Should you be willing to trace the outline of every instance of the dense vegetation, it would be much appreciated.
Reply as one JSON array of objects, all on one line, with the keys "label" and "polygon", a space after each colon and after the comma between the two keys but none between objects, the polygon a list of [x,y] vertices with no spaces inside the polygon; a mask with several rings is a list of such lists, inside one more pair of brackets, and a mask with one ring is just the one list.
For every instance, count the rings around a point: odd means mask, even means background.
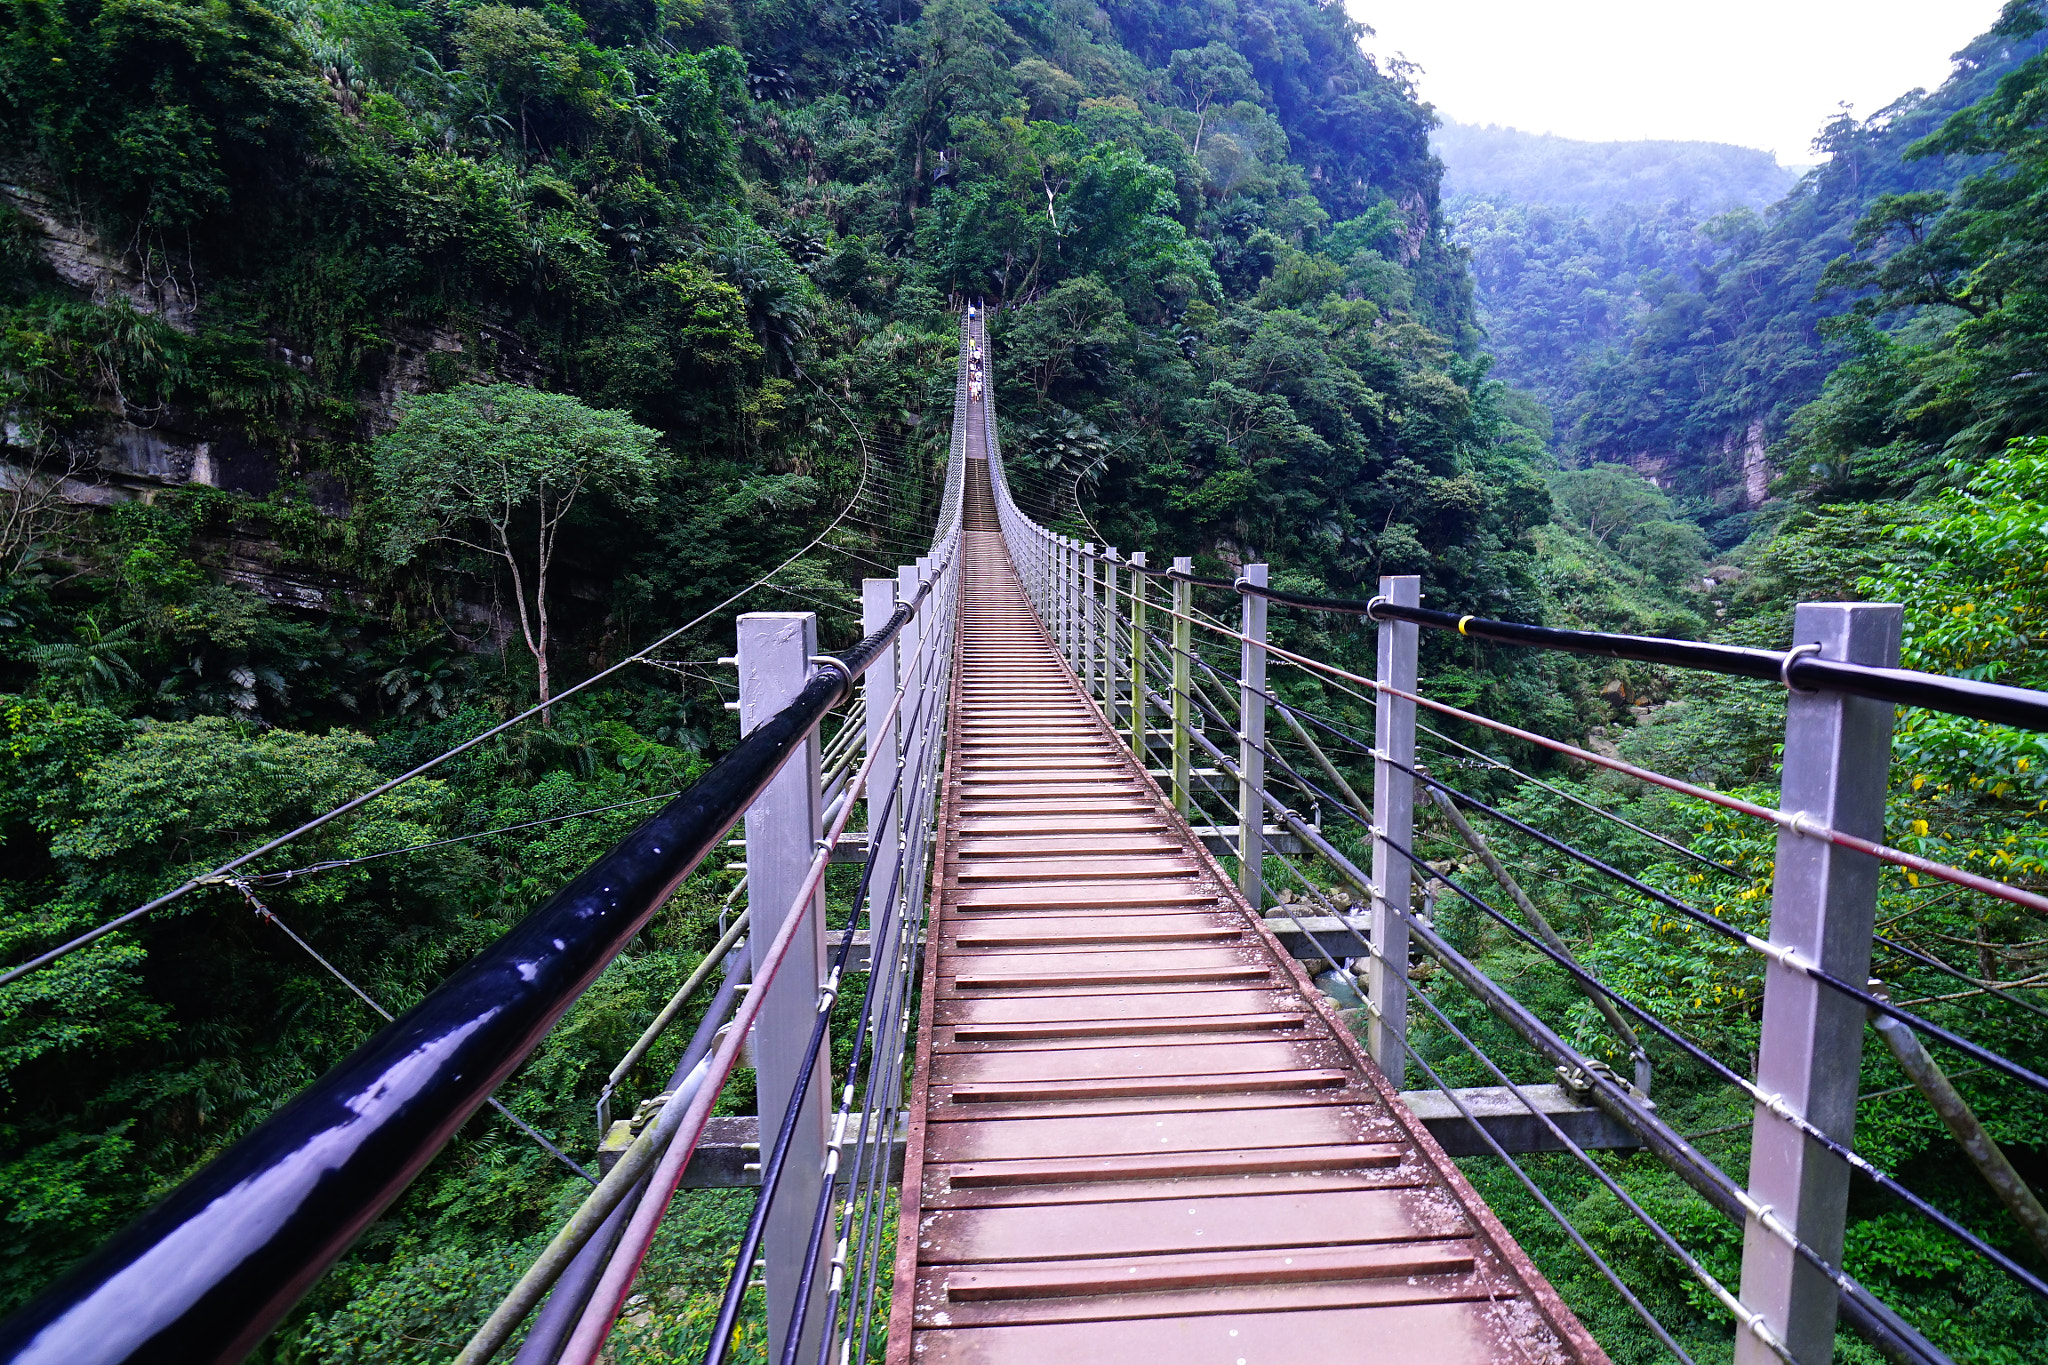
[{"label": "dense vegetation", "polygon": [[[256,913],[251,896],[391,1009],[408,1004],[617,837],[648,799],[686,784],[733,738],[716,668],[735,609],[816,605],[845,640],[855,579],[916,552],[944,439],[957,301],[989,300],[1003,437],[1030,500],[1104,539],[1225,568],[1265,557],[1290,586],[1351,593],[1389,571],[1422,573],[1429,601],[1507,616],[1781,644],[1795,599],[1866,592],[1909,602],[1912,663],[2037,683],[2045,453],[2003,439],[2037,434],[2041,41],[2027,0],[1938,93],[1826,132],[1828,160],[1764,216],[1488,202],[1462,217],[1474,268],[1445,229],[1429,111],[1366,55],[1338,5],[989,0],[480,4],[387,0],[0,0],[0,394],[7,476],[0,515],[0,959],[13,963],[574,684],[658,633],[708,614],[651,668],[581,694],[262,865],[331,870],[209,890],[0,993],[0,1309],[16,1303],[365,1037],[375,1018]],[[263,1350],[280,1362],[442,1360],[582,1188],[509,1128],[480,1116]],[[1775,779],[1770,692],[1432,642],[1424,666],[1432,692],[1718,784],[1766,790]],[[2047,759],[2032,736],[1913,715],[1902,725],[1894,840],[2039,884]],[[510,1108],[581,1151],[601,1075],[715,937],[724,875],[694,879],[500,1094]],[[1751,966],[1555,867],[1530,882],[1591,961],[1741,1065],[1756,1036]],[[1850,1265],[1963,1359],[2020,1360],[2048,1328],[2039,1310],[1874,1199],[1858,1205]],[[1636,793],[1554,771],[1556,783],[1706,850],[1746,874],[1722,896],[1541,792],[1474,775],[1531,817],[1758,926],[1769,846]],[[672,1222],[649,1272],[650,1320],[619,1358],[673,1359],[699,1340],[745,1198],[701,1197]],[[2016,1247],[1910,1093],[1867,1111],[1871,1150]],[[1726,1358],[1720,1315],[1590,1188],[1573,1205],[1703,1358]],[[1913,941],[2003,981],[2035,971],[2038,925],[1952,899],[1919,914]],[[1472,1168],[1621,1361],[1656,1348],[1493,1170]],[[1446,903],[1441,923],[1598,1051],[1601,1026],[1508,941]],[[1715,461],[1756,420],[1791,450],[1780,500],[1737,518]],[[1643,1157],[1612,1166],[1731,1272],[1734,1238]],[[1981,1076],[1964,1082],[2034,1174],[2047,1141],[2032,1108]],[[1665,1112],[1710,1128],[1742,1115],[1687,1068],[1660,1057]],[[1361,662],[1369,636],[1292,617],[1276,627],[1310,652]],[[1945,1005],[1959,1026],[2025,1049],[2020,1017],[1978,996]],[[1648,450],[1669,458],[1676,499],[1615,462]],[[1417,1041],[1461,1082],[1486,1080],[1426,1030]],[[351,861],[459,835],[434,851]],[[1866,1090],[1897,1084],[1874,1056]]]}]

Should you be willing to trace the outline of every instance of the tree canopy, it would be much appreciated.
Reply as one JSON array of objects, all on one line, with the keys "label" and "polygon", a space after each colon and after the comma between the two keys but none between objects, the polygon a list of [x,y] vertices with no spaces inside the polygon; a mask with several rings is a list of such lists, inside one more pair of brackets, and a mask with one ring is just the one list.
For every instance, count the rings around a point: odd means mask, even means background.
[{"label": "tree canopy", "polygon": [[536,663],[539,699],[549,700],[550,582],[563,529],[585,493],[596,495],[627,516],[649,512],[664,462],[657,452],[658,433],[631,421],[623,412],[593,409],[571,396],[494,383],[411,397],[399,404],[397,428],[377,441],[370,454],[389,526],[382,543],[393,564],[407,564],[430,542],[442,540],[504,563],[525,642]]}]

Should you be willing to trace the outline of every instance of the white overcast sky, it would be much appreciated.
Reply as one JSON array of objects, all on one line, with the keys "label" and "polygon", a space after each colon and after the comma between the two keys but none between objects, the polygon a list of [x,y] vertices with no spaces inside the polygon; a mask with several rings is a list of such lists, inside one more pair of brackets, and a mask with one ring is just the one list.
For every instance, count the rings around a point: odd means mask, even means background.
[{"label": "white overcast sky", "polygon": [[1418,89],[1446,118],[1591,140],[1672,139],[1720,141],[1772,150],[1786,165],[1811,163],[1810,139],[1844,100],[1866,117],[1916,85],[1932,89],[1948,76],[1951,54],[1994,22],[2001,0],[1722,0],[1712,5],[1673,0],[1345,0],[1351,14],[1377,31],[1365,47],[1384,58],[1400,54],[1422,67]]}]

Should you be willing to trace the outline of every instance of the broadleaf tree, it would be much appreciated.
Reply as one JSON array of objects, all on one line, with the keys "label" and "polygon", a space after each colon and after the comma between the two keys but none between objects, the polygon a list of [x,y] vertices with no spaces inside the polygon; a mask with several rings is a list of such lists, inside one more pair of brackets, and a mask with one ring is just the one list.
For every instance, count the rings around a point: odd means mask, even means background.
[{"label": "broadleaf tree", "polygon": [[597,494],[629,514],[653,507],[655,483],[667,464],[655,432],[618,411],[592,408],[573,397],[502,382],[411,396],[400,405],[397,428],[375,442],[371,455],[388,523],[383,545],[393,564],[406,564],[432,542],[449,542],[503,562],[509,575],[524,642],[535,660],[540,702],[551,697],[549,588],[564,523],[585,492]]}]

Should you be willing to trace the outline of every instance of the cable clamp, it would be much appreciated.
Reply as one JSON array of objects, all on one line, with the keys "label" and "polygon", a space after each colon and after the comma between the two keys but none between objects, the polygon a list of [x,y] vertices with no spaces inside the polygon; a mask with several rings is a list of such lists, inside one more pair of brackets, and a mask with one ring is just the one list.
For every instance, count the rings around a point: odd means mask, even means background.
[{"label": "cable clamp", "polygon": [[1364,614],[1370,619],[1378,620],[1378,608],[1384,605],[1392,605],[1391,599],[1383,595],[1376,595],[1368,601]]},{"label": "cable clamp", "polygon": [[1744,935],[1744,941],[1751,949],[1791,970],[1810,975],[1818,971],[1818,966],[1791,947],[1776,945],[1752,935]]},{"label": "cable clamp", "polygon": [[1766,1094],[1758,1090],[1752,1092],[1756,1103],[1774,1116],[1803,1129],[1807,1126],[1803,1116],[1796,1111],[1789,1105],[1781,1094]]},{"label": "cable clamp", "polygon": [[1782,659],[1780,669],[1781,682],[1787,691],[1804,695],[1813,695],[1813,690],[1794,687],[1790,679],[1790,669],[1794,662],[1804,656],[1819,653],[1823,646],[1819,643],[1808,643],[1794,646]]},{"label": "cable clamp", "polygon": [[1778,811],[1773,814],[1774,823],[1796,835],[1825,841],[1832,831],[1809,813],[1801,811]]},{"label": "cable clamp", "polygon": [[1754,1215],[1759,1226],[1788,1245],[1796,1249],[1801,1244],[1796,1232],[1776,1216],[1772,1206],[1768,1205],[1759,1205]]},{"label": "cable clamp", "polygon": [[843,680],[840,701],[848,700],[853,694],[855,676],[849,665],[837,656],[829,655],[809,656],[807,663],[817,667],[836,670]]}]

